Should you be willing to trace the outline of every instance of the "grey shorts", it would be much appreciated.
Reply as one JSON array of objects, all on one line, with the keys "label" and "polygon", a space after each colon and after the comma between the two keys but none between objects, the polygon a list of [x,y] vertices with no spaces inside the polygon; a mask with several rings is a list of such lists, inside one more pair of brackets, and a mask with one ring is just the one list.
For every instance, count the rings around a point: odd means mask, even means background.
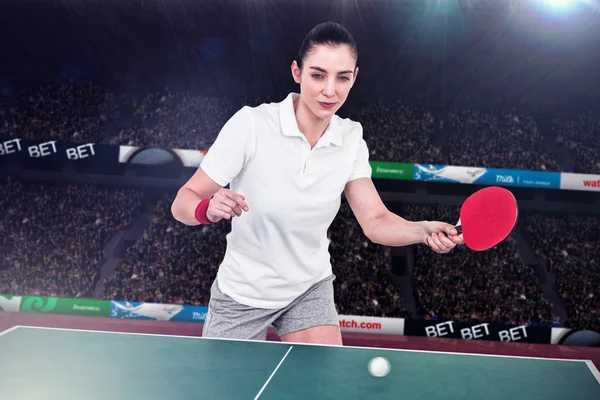
[{"label": "grey shorts", "polygon": [[219,290],[217,279],[213,282],[211,289],[211,296],[203,328],[203,337],[255,340],[266,340],[267,330],[271,325],[280,337],[289,333],[321,325],[334,325],[339,326],[339,320],[334,300],[333,282],[336,276],[332,275],[329,277],[316,283],[286,307],[281,309],[263,309],[250,307],[237,302]]}]

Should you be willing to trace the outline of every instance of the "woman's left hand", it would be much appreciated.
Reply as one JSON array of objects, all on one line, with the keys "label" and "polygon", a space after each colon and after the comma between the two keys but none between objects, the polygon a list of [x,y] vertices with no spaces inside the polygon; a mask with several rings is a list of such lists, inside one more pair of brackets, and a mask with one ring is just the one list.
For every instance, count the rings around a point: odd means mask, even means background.
[{"label": "woman's left hand", "polygon": [[434,251],[438,253],[448,253],[457,245],[463,243],[462,235],[458,235],[454,226],[447,223],[436,221],[424,221],[426,235],[423,242],[430,247]]}]

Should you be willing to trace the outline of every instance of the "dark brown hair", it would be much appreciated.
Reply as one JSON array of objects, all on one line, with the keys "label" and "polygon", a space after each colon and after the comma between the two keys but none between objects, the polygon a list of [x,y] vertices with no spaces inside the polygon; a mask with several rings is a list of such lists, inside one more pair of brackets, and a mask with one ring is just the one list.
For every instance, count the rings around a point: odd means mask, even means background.
[{"label": "dark brown hair", "polygon": [[317,25],[306,35],[299,49],[296,62],[297,61],[299,68],[302,68],[303,62],[307,55],[315,46],[322,45],[328,45],[332,46],[348,44],[355,59],[358,61],[358,53],[357,46],[353,37],[347,29],[338,23],[332,22],[326,22]]}]

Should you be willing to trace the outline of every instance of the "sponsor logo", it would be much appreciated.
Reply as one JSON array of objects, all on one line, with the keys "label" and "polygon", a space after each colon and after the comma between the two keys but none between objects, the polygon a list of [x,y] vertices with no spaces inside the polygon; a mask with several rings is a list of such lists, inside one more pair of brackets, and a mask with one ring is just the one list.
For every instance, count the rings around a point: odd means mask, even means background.
[{"label": "sponsor logo", "polygon": [[200,313],[201,312],[192,312],[192,320],[204,321],[206,318],[206,314],[208,313],[204,312]]},{"label": "sponsor logo", "polygon": [[573,190],[600,191],[600,175],[583,174],[565,173],[561,174],[560,186],[562,189]]},{"label": "sponsor logo", "polygon": [[560,188],[560,174],[552,172],[530,171],[506,170],[490,169],[487,174],[481,177],[476,183],[481,184],[497,184],[510,186],[531,187],[556,188]]},{"label": "sponsor logo", "polygon": [[155,320],[168,321],[172,319],[184,309],[184,306],[180,305],[168,305],[152,303],[129,302],[113,301],[111,303],[111,315],[122,318],[128,318],[151,319]]},{"label": "sponsor logo", "polygon": [[0,295],[0,311],[12,312],[16,312],[20,311],[22,297],[20,296],[4,295]]},{"label": "sponsor logo", "polygon": [[483,168],[464,167],[456,166],[433,165],[429,164],[415,164],[415,180],[436,181],[457,182],[469,184],[473,183],[486,174],[487,169]]},{"label": "sponsor logo", "polygon": [[378,167],[377,166],[376,171],[377,173],[394,174],[403,175],[405,174],[405,170],[401,169],[395,169]]},{"label": "sponsor logo", "polygon": [[414,164],[400,163],[391,162],[369,161],[372,169],[372,177],[376,178],[391,179],[406,179],[410,180],[413,178],[414,170]]},{"label": "sponsor logo", "polygon": [[60,314],[67,315],[104,316],[109,316],[110,306],[110,302],[102,300],[61,298],[57,297],[33,296],[12,296],[0,295],[0,311],[15,311],[33,313]]},{"label": "sponsor logo", "polygon": [[513,176],[509,175],[496,175],[496,182],[505,183],[515,183],[515,180]]},{"label": "sponsor logo", "polygon": [[94,306],[89,306],[73,304],[72,310],[84,311],[88,311],[99,312],[101,311],[100,307]]},{"label": "sponsor logo", "polygon": [[24,296],[21,311],[26,312],[32,312],[49,313],[53,311],[57,306],[58,302],[58,298],[54,297],[42,297]]},{"label": "sponsor logo", "polygon": [[488,323],[484,323],[472,325],[470,324],[451,321],[447,321],[435,323],[432,321],[408,321],[406,327],[405,334],[408,336],[425,336],[431,338],[447,338],[467,340],[477,340],[490,341],[532,343],[549,343],[551,339],[551,329],[539,327],[535,328],[524,326],[526,325],[514,326]]},{"label": "sponsor logo", "polygon": [[355,320],[347,320],[343,319],[339,321],[341,329],[342,328],[348,328],[374,330],[381,330],[383,325],[379,322],[358,322]]},{"label": "sponsor logo", "polygon": [[600,179],[596,180],[590,180],[584,179],[583,182],[583,186],[586,187],[600,188]]}]

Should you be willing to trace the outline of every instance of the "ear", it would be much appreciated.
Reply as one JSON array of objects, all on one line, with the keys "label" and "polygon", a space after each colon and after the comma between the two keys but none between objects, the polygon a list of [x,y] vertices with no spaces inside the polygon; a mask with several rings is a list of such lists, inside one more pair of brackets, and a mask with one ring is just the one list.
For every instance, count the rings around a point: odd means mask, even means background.
[{"label": "ear", "polygon": [[291,65],[291,70],[294,81],[298,84],[300,84],[301,78],[301,70],[296,60],[294,60]]},{"label": "ear", "polygon": [[359,69],[357,66],[355,69],[353,82],[352,85],[353,86],[356,82],[359,70]]}]

